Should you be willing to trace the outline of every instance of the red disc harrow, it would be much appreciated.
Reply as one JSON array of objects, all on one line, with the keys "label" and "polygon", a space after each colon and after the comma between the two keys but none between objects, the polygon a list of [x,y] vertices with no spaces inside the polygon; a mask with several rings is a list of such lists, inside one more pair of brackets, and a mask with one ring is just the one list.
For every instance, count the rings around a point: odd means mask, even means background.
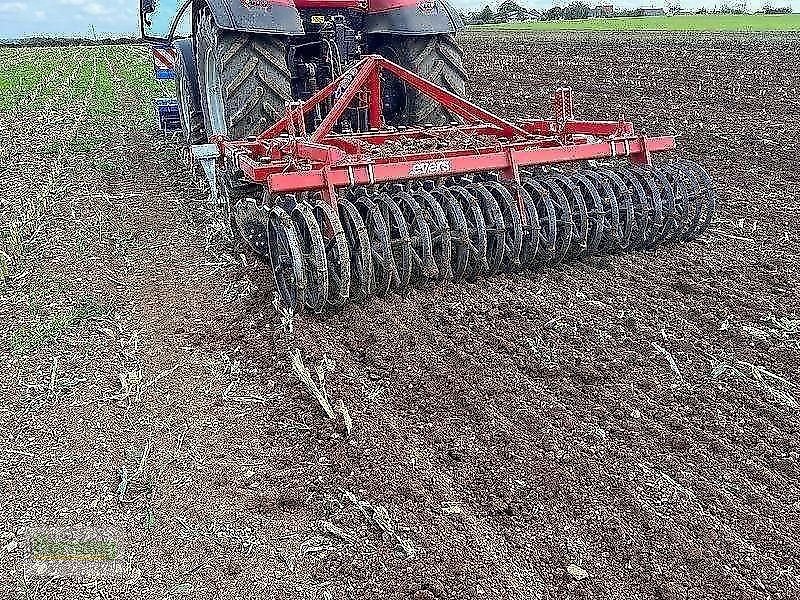
[{"label": "red disc harrow", "polygon": [[[306,101],[287,104],[285,116],[257,137],[238,141],[215,139],[225,165],[223,195],[241,234],[256,252],[269,257],[275,274],[278,306],[291,313],[303,305],[312,312],[406,287],[417,281],[473,279],[498,273],[531,269],[589,255],[650,248],[665,242],[694,239],[706,229],[712,219],[716,196],[711,180],[700,166],[684,159],[653,166],[652,155],[676,147],[672,136],[649,137],[635,131],[631,121],[586,121],[575,119],[570,88],[556,89],[553,119],[509,122],[379,56],[367,56]],[[417,127],[386,127],[380,89],[388,75],[436,100],[454,120],[448,124]]]}]

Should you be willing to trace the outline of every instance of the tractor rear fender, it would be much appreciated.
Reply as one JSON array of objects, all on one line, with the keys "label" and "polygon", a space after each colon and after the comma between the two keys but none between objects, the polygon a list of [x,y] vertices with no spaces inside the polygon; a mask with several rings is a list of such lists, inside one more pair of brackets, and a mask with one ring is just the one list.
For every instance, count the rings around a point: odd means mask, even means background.
[{"label": "tractor rear fender", "polygon": [[294,4],[293,0],[205,0],[212,12],[215,21],[220,28],[225,29],[253,33],[265,33],[285,35],[301,35],[304,31],[298,11]]},{"label": "tractor rear fender", "polygon": [[199,88],[199,81],[194,49],[194,43],[192,38],[175,40],[172,44],[176,51],[181,54],[186,71],[186,76],[189,82],[189,89],[195,106],[202,106]]},{"label": "tractor rear fender", "polygon": [[376,34],[423,35],[455,33],[463,28],[464,24],[457,11],[447,2],[443,0],[369,0],[369,9],[365,24],[365,34]]}]

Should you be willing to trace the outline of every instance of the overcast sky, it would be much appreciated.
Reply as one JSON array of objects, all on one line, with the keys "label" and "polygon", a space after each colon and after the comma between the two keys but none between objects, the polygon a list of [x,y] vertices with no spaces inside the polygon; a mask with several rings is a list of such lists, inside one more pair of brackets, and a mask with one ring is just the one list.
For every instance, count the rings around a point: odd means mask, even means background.
[{"label": "overcast sky", "polygon": [[[134,34],[138,27],[137,14],[138,0],[0,0],[0,38],[14,38],[43,33],[52,34],[86,35],[93,24],[97,33]],[[663,6],[663,0],[604,0],[621,7],[634,8],[640,6]],[[722,4],[726,0],[684,0],[682,6],[686,9],[704,6],[711,8],[716,4]],[[454,5],[468,9],[486,4],[486,0],[453,0]],[[548,8],[554,4],[553,0],[521,0],[527,7]],[[772,0],[776,6],[785,6],[790,0]],[[762,3],[758,0],[750,0],[749,5],[757,9]],[[794,11],[800,11],[800,0],[792,0]],[[569,1],[554,2],[563,5]],[[497,0],[489,3],[496,6]]]}]

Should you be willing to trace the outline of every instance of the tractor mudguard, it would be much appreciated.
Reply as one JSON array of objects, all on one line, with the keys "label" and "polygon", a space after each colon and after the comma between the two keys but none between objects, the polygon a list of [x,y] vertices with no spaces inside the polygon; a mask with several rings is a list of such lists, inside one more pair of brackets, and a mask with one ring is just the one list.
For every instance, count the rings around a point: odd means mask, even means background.
[{"label": "tractor mudguard", "polygon": [[287,35],[299,35],[304,33],[299,13],[292,0],[206,0],[213,14],[214,20],[220,28],[225,29],[253,33],[265,33]]},{"label": "tractor mudguard", "polygon": [[199,88],[199,81],[195,56],[193,39],[187,38],[185,39],[175,40],[172,44],[176,51],[181,53],[186,71],[186,75],[189,82],[189,89],[195,106],[202,106]]},{"label": "tractor mudguard", "polygon": [[464,24],[457,11],[447,2],[443,0],[369,0],[369,10],[365,23],[365,34],[376,34],[425,35],[455,33],[463,28]]}]

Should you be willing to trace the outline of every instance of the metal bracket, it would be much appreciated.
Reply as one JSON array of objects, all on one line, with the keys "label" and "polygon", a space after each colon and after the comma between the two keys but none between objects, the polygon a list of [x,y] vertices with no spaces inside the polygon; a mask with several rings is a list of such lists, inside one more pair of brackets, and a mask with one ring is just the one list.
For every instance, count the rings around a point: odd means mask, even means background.
[{"label": "metal bracket", "polygon": [[212,201],[214,205],[218,204],[218,193],[216,173],[216,160],[221,157],[218,144],[201,144],[191,146],[191,153],[194,159],[199,160],[202,167],[210,188]]},{"label": "metal bracket", "polygon": [[559,135],[564,136],[565,127],[568,122],[574,120],[574,111],[572,95],[572,89],[567,86],[556,89],[554,97],[554,108],[556,129]]}]

